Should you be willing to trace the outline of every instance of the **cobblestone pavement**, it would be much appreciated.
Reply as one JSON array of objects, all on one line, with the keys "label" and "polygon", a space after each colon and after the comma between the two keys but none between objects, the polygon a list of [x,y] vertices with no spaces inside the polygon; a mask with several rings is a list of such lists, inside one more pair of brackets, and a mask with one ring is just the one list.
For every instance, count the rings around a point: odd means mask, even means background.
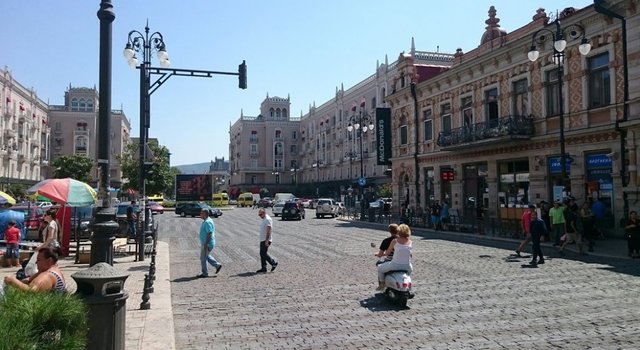
[{"label": "cobblestone pavement", "polygon": [[513,242],[488,242],[479,238],[452,238],[441,234],[421,233],[414,237],[413,257],[415,298],[409,301],[408,309],[398,309],[374,291],[376,283],[372,242],[377,245],[388,234],[384,230],[332,219],[317,219],[310,215],[303,221],[283,221],[274,217],[274,244],[269,251],[281,262],[275,272],[258,275],[254,273],[259,267],[257,210],[245,208],[226,211],[223,216],[215,220],[217,231],[217,246],[212,254],[224,265],[218,276],[201,279],[194,278],[199,272],[197,233],[201,220],[197,218],[181,218],[170,213],[160,216],[160,239],[170,243],[172,301],[177,349],[465,349],[551,349],[640,349],[640,264],[633,260],[590,257],[586,260],[552,257],[538,268],[521,268],[529,259],[508,258],[513,249]]}]

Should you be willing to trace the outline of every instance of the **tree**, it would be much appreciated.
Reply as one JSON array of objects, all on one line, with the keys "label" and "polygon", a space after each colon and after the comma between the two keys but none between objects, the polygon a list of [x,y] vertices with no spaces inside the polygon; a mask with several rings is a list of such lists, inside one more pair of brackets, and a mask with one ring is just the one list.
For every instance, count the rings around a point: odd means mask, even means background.
[{"label": "tree", "polygon": [[[157,194],[172,193],[175,178],[175,171],[172,171],[169,165],[169,150],[164,146],[153,143],[149,143],[148,145],[155,158],[154,161],[145,167],[146,190],[146,194]],[[128,143],[122,155],[117,156],[120,163],[124,178],[129,181],[123,185],[122,190],[134,189],[140,193],[139,182],[139,154],[138,143]]]},{"label": "tree", "polygon": [[388,183],[381,185],[378,189],[378,193],[380,197],[387,198],[391,198],[392,196],[392,187],[390,183]]},{"label": "tree", "polygon": [[59,157],[53,162],[54,172],[54,178],[72,178],[80,181],[87,182],[93,180],[90,174],[95,162],[94,160],[84,155],[77,155],[64,155]]}]

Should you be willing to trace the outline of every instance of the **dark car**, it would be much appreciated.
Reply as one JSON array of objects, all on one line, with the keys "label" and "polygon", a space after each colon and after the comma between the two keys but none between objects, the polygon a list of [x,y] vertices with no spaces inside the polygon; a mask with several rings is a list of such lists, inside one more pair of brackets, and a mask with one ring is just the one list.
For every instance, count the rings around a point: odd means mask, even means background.
[{"label": "dark car", "polygon": [[25,205],[17,205],[10,208],[12,210],[21,212],[25,215],[24,219],[25,219],[24,223],[27,228],[26,240],[40,240],[39,233],[40,224],[42,221],[44,216],[45,210],[41,207],[34,205],[29,206]]},{"label": "dark car", "polygon": [[300,220],[305,218],[305,211],[304,207],[301,202],[297,201],[290,201],[285,203],[282,209],[282,220],[296,219]]},{"label": "dark car", "polygon": [[95,206],[83,206],[79,207],[73,207],[71,213],[72,239],[80,238],[81,239],[85,239],[90,238],[91,232],[89,225],[94,215]]},{"label": "dark car", "polygon": [[260,208],[265,208],[272,207],[273,205],[271,199],[267,197],[263,198],[262,198],[258,201],[257,206]]},{"label": "dark car", "polygon": [[199,202],[197,203],[182,203],[177,205],[175,209],[175,213],[179,216],[184,217],[188,216],[195,217],[199,216],[202,209],[209,209],[209,216],[216,218],[223,214],[220,209],[212,208],[208,205],[204,203]]}]

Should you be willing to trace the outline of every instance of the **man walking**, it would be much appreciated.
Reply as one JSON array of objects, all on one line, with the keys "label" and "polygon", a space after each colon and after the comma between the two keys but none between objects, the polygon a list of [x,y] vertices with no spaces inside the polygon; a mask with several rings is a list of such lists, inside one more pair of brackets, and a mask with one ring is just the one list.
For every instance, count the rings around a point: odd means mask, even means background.
[{"label": "man walking", "polygon": [[536,211],[535,205],[529,205],[527,210],[524,211],[521,220],[521,224],[524,236],[524,240],[519,245],[515,252],[518,257],[522,257],[521,254],[524,250],[526,246],[531,240],[530,228],[531,218],[531,213]]},{"label": "man walking", "polygon": [[531,213],[530,227],[529,227],[532,244],[532,259],[529,265],[534,267],[540,264],[544,264],[544,259],[543,254],[541,250],[540,244],[541,236],[546,235],[547,233],[547,229],[545,224],[543,220],[539,219],[535,210],[534,209]]},{"label": "man walking", "polygon": [[216,275],[223,266],[213,258],[210,253],[215,246],[215,226],[212,219],[209,216],[209,210],[205,208],[201,210],[200,215],[203,221],[200,228],[199,237],[201,247],[200,252],[201,274],[196,277],[201,278],[208,277],[208,268],[207,263],[211,264],[212,266],[216,268]]},{"label": "man walking", "polygon": [[272,273],[276,268],[278,266],[278,262],[274,258],[268,254],[268,250],[270,246],[272,241],[273,221],[271,217],[266,214],[265,208],[259,208],[258,214],[262,221],[260,227],[260,247],[261,269],[255,272],[258,273],[267,273],[267,261],[271,266]]}]

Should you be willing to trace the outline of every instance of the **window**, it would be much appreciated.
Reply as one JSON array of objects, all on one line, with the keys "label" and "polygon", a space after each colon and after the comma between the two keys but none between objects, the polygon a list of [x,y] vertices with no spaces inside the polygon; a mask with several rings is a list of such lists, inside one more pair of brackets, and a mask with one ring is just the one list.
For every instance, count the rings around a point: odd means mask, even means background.
[{"label": "window", "polygon": [[277,169],[282,169],[283,167],[282,159],[275,159],[274,162],[274,168]]},{"label": "window", "polygon": [[451,106],[450,102],[445,104],[441,105],[441,112],[442,132],[449,133],[451,133],[452,126],[451,121]]},{"label": "window", "polygon": [[251,144],[250,147],[250,153],[253,157],[254,156],[258,154],[257,144]]},{"label": "window", "polygon": [[560,113],[560,107],[559,88],[560,88],[558,76],[559,72],[559,69],[555,69],[547,72],[546,75],[546,107],[547,117],[559,115]]},{"label": "window", "polygon": [[258,164],[257,159],[251,159],[250,162],[250,167],[254,169],[258,167]]},{"label": "window", "polygon": [[527,115],[529,102],[528,101],[528,95],[527,91],[528,85],[527,79],[526,78],[514,82],[512,87],[513,93],[513,102],[512,111],[513,115],[522,116]]},{"label": "window", "polygon": [[257,184],[257,177],[256,175],[252,175],[251,178],[251,184]]},{"label": "window", "polygon": [[494,127],[498,125],[499,116],[498,105],[498,92],[497,87],[489,90],[485,91],[485,117],[489,127]]},{"label": "window", "polygon": [[588,59],[589,93],[589,108],[595,108],[609,105],[611,101],[610,82],[610,74],[608,66],[609,62],[609,54],[607,52]]},{"label": "window", "polygon": [[257,131],[253,130],[252,132],[251,130],[250,143],[257,143],[258,141]]},{"label": "window", "polygon": [[270,110],[270,117],[273,118],[275,114],[275,111],[272,107]]},{"label": "window", "polygon": [[297,140],[297,131],[292,131],[292,138],[293,140]]},{"label": "window", "polygon": [[406,118],[407,117],[403,116],[400,123],[401,123],[400,130],[400,144],[403,145],[407,145],[408,143],[408,129],[407,125]]},{"label": "window", "polygon": [[280,130],[275,130],[275,137],[276,139],[280,139],[282,135],[282,131]]},{"label": "window", "polygon": [[282,117],[286,119],[288,114],[287,111],[287,109],[282,109]]},{"label": "window", "polygon": [[73,98],[71,101],[71,110],[74,111],[78,111],[78,102],[77,98]]},{"label": "window", "polygon": [[468,96],[461,99],[462,115],[461,125],[466,128],[469,128],[474,124],[472,106],[472,96]]},{"label": "window", "polygon": [[433,129],[432,110],[428,109],[424,111],[423,110],[424,128],[424,141],[431,141],[433,138]]},{"label": "window", "polygon": [[283,147],[282,143],[276,143],[274,146],[274,155],[278,156],[282,156],[283,154]]},{"label": "window", "polygon": [[294,155],[297,154],[297,146],[295,145],[291,145],[290,148],[290,153]]}]

